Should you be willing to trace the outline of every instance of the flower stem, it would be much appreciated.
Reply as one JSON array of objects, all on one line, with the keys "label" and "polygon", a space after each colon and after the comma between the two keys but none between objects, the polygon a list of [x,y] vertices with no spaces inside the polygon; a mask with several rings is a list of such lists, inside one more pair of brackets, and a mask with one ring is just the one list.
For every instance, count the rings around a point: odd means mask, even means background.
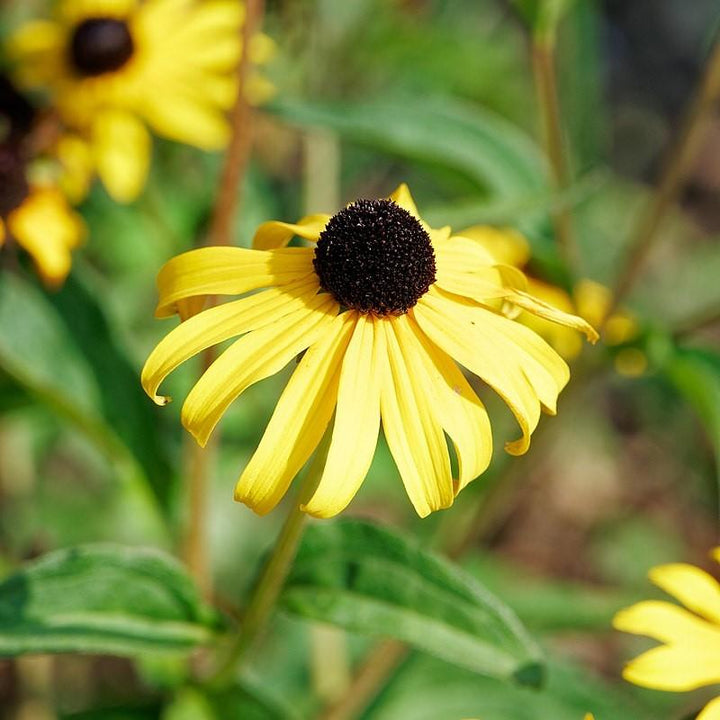
[{"label": "flower stem", "polygon": [[[554,188],[558,192],[566,190],[569,184],[569,173],[558,92],[558,86],[556,70],[556,44],[554,32],[533,32],[531,46],[532,68],[538,103],[541,115],[544,141],[546,152],[550,166]],[[579,259],[573,231],[572,219],[568,205],[561,205],[551,211],[551,215],[558,247],[572,276],[577,274]]]},{"label": "flower stem", "polygon": [[667,157],[657,190],[650,199],[641,213],[631,234],[630,249],[616,282],[612,306],[606,317],[610,316],[630,291],[644,264],[646,258],[667,211],[676,201],[691,166],[699,151],[709,117],[720,94],[720,41],[716,41],[706,65],[700,85],[690,106],[679,138]]},{"label": "flower stem", "polygon": [[[245,7],[246,14],[242,29],[242,56],[237,70],[238,78],[238,93],[231,115],[231,136],[226,152],[207,242],[212,245],[231,245],[233,221],[238,210],[240,197],[250,155],[252,132],[252,110],[247,100],[244,90],[250,67],[249,49],[251,40],[261,25],[264,12],[264,0],[246,0]],[[215,463],[217,451],[217,436],[203,449],[189,437],[186,454],[188,471],[187,486],[188,518],[183,540],[183,556],[192,575],[205,596],[212,595],[211,575],[208,561],[207,532],[207,500],[211,470]],[[208,369],[216,357],[215,348],[210,348],[202,355],[200,373]]]},{"label": "flower stem", "polygon": [[327,431],[303,480],[298,492],[297,498],[292,505],[271,553],[254,588],[243,616],[240,631],[235,638],[224,659],[210,681],[213,685],[224,685],[231,681],[236,670],[246,659],[248,654],[266,630],[291,567],[302,535],[307,514],[300,510],[300,506],[307,501],[319,482],[325,463],[330,442],[331,433]]}]

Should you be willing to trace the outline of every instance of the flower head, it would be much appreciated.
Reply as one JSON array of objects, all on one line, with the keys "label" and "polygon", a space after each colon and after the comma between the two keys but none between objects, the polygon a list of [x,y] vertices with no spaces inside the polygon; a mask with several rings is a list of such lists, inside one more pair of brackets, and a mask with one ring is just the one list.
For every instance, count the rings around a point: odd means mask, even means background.
[{"label": "flower head", "polygon": [[[654,567],[648,574],[652,582],[681,602],[685,607],[663,601],[643,601],[617,613],[613,621],[615,629],[630,633],[649,636],[663,644],[644,653],[628,663],[623,670],[623,677],[628,681],[641,686],[667,691],[686,691],[720,682],[720,583],[703,570],[689,564],[677,563]],[[709,703],[697,720],[716,720],[720,715],[720,697]],[[714,559],[720,562],[720,547],[713,551]]]},{"label": "flower head", "polygon": [[86,189],[91,171],[96,171],[116,201],[129,201],[136,197],[145,183],[152,146],[147,125],[160,135],[205,149],[218,149],[225,145],[230,134],[225,114],[237,95],[237,66],[241,52],[239,29],[243,18],[243,4],[234,0],[145,0],[60,0],[54,20],[33,21],[20,28],[10,40],[10,51],[17,63],[17,77],[23,85],[47,89],[63,123],[74,133],[60,148],[59,156],[67,163],[68,183],[77,194]]},{"label": "flower head", "polygon": [[[450,229],[432,230],[420,218],[406,186],[402,185],[388,199],[356,201],[332,217],[314,214],[294,224],[271,221],[260,226],[254,238],[255,249],[212,247],[195,250],[174,258],[160,270],[158,317],[177,314],[187,319],[160,342],[147,361],[142,374],[143,388],[161,405],[168,400],[156,393],[163,379],[183,361],[210,346],[241,335],[202,376],[185,400],[181,416],[185,426],[203,445],[226,409],[249,385],[278,371],[305,351],[280,398],[260,444],[238,481],[234,496],[260,513],[271,511],[315,449],[334,416],[328,455],[319,485],[303,509],[314,515],[327,518],[343,510],[358,490],[370,467],[381,425],[412,504],[421,516],[451,505],[457,493],[488,467],[492,447],[490,422],[484,407],[457,362],[497,391],[512,410],[521,429],[521,437],[505,446],[513,454],[525,453],[542,410],[554,414],[558,395],[570,376],[566,363],[537,334],[498,311],[498,300],[582,330],[594,341],[596,334],[582,319],[556,310],[527,294],[520,271],[499,265],[472,239],[451,235]],[[202,311],[205,296],[242,294],[262,288],[260,292]],[[446,432],[458,457],[459,477],[453,481]],[[295,235],[310,241],[315,247],[286,247]]]},{"label": "flower head", "polygon": [[49,160],[35,156],[33,132],[36,121],[35,110],[6,77],[0,75],[0,246],[13,242],[24,249],[32,257],[39,274],[48,286],[61,284],[70,270],[72,249],[80,243],[84,234],[84,226],[81,219],[70,208],[65,198],[44,169]]}]

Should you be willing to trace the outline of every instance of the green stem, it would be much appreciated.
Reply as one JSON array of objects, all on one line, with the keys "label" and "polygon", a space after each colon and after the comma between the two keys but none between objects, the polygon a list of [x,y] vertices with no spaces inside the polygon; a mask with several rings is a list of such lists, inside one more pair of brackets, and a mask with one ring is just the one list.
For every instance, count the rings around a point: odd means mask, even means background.
[{"label": "green stem", "polygon": [[300,506],[307,501],[316,488],[323,471],[329,447],[331,433],[327,431],[305,476],[299,489],[296,501],[292,505],[269,558],[253,591],[243,617],[240,630],[211,680],[214,685],[228,684],[232,679],[237,668],[244,663],[249,653],[265,632],[271,619],[281,592],[294,560],[304,527],[307,515],[300,510]]},{"label": "green stem", "polygon": [[[533,33],[531,52],[533,75],[542,122],[544,142],[552,176],[554,190],[561,192],[568,188],[570,177],[568,166],[559,99],[556,69],[556,45],[554,32]],[[568,269],[573,276],[577,275],[579,260],[578,251],[575,241],[571,214],[568,206],[560,206],[550,211],[557,242]]]},{"label": "green stem", "polygon": [[686,177],[700,148],[706,126],[720,92],[720,42],[716,42],[706,66],[699,88],[690,107],[680,136],[666,160],[658,188],[646,205],[639,217],[631,236],[629,252],[616,282],[613,303],[606,317],[610,316],[628,294],[639,274],[668,209],[676,202]]}]

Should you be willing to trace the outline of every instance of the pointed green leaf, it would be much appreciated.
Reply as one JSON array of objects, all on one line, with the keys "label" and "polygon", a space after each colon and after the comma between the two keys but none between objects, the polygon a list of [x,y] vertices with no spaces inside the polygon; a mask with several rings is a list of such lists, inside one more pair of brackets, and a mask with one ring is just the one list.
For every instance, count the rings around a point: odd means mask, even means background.
[{"label": "pointed green leaf", "polygon": [[24,567],[0,584],[0,656],[11,656],[27,653],[76,652],[130,655],[146,652],[187,651],[212,639],[219,619],[201,600],[198,591],[184,569],[175,559],[158,551],[103,544],[75,547],[50,553]]},{"label": "pointed green leaf", "polygon": [[486,675],[537,685],[543,680],[539,650],[511,610],[459,567],[422,549],[392,531],[361,521],[340,521],[311,526],[306,533],[282,598],[284,608],[294,614],[338,625],[355,632],[376,636],[397,638],[448,661]]}]

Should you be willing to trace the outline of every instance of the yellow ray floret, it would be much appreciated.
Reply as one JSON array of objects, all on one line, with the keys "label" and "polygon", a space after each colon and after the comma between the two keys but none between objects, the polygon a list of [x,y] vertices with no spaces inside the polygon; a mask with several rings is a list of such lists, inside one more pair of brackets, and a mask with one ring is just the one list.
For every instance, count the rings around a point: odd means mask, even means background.
[{"label": "yellow ray floret", "polygon": [[[648,636],[663,643],[627,663],[622,676],[631,683],[660,690],[685,691],[720,682],[720,584],[711,575],[691,564],[675,563],[652,568],[649,579],[682,603],[685,607],[663,601],[643,601],[617,613],[613,621],[614,627],[625,632]],[[720,698],[716,698],[705,707],[698,717],[704,720],[716,720],[720,715]]]},{"label": "yellow ray floret", "polygon": [[[567,364],[539,335],[501,312],[498,303],[517,304],[524,311],[581,331],[594,341],[597,336],[584,320],[543,303],[528,292],[526,279],[518,269],[499,264],[476,239],[452,235],[449,228],[434,230],[421,221],[407,186],[401,185],[389,199],[355,202],[334,216],[313,214],[294,224],[274,221],[261,224],[253,240],[254,249],[217,247],[194,250],[170,260],[159,273],[158,318],[177,314],[186,319],[163,339],[148,358],[142,373],[143,388],[160,405],[168,401],[158,390],[168,374],[191,357],[216,344],[235,339],[195,384],[184,402],[181,421],[203,445],[228,407],[246,388],[300,358],[276,406],[259,445],[236,485],[235,498],[262,514],[273,509],[328,431],[327,453],[315,491],[301,508],[316,517],[335,516],[351,502],[370,469],[381,427],[412,505],[421,517],[452,504],[457,493],[487,469],[492,455],[492,430],[487,411],[462,370],[469,371],[503,398],[517,419],[522,436],[506,445],[511,454],[525,453],[542,412],[555,414],[558,396],[570,377]],[[414,253],[409,279],[392,264],[402,262],[399,252]],[[395,249],[380,262],[369,256],[356,262],[355,252],[384,252],[390,244]],[[203,311],[206,296],[242,296]],[[285,247],[294,236],[314,244],[310,247]],[[457,477],[453,477],[448,438],[457,459]],[[345,220],[353,213],[363,213],[359,223]]]}]

